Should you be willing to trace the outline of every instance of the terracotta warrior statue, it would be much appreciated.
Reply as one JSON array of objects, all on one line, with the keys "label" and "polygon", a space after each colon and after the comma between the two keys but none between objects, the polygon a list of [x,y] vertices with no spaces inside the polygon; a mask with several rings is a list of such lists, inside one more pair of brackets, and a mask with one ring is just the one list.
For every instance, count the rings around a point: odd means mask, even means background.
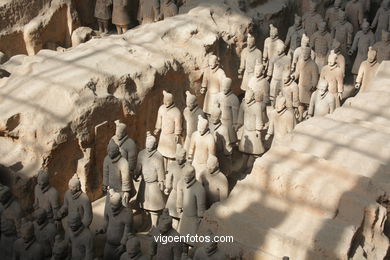
[{"label": "terracotta warrior statue", "polygon": [[272,115],[270,117],[270,122],[269,126],[265,140],[269,140],[269,139],[273,134],[272,146],[278,145],[282,145],[285,138],[289,134],[293,131],[295,124],[295,117],[293,111],[287,108],[287,99],[283,96],[278,96],[276,101],[275,110],[272,111]]},{"label": "terracotta warrior statue", "polygon": [[377,59],[378,63],[380,63],[385,60],[390,60],[390,33],[387,31],[382,31],[382,40],[374,44],[373,49],[375,49],[377,52]]},{"label": "terracotta warrior statue", "polygon": [[178,187],[179,187],[177,201],[177,211],[182,213],[181,219],[179,224],[178,231],[181,235],[196,235],[199,224],[201,220],[206,209],[206,193],[201,183],[198,182],[195,177],[195,170],[193,166],[187,164],[184,168],[183,176]]},{"label": "terracotta warrior statue", "polygon": [[325,22],[327,23],[330,30],[331,31],[333,31],[335,28],[337,24],[337,22],[339,18],[339,13],[342,12],[341,6],[342,2],[342,0],[335,0],[334,3],[334,5],[330,7],[326,10],[325,17]]},{"label": "terracotta warrior statue", "polygon": [[[8,187],[0,184],[0,217],[2,222],[1,223],[1,231],[7,230],[7,227],[14,227],[17,234],[19,235],[20,231],[21,221],[22,215],[22,211],[21,207],[19,203],[15,198]],[[8,220],[12,222],[12,224],[7,221],[2,221],[4,220]]]},{"label": "terracotta warrior statue", "polygon": [[286,102],[286,108],[290,111],[295,115],[296,111],[298,111],[299,103],[299,91],[298,84],[292,79],[290,73],[286,71],[283,75],[283,85],[281,93],[284,98],[285,96]]},{"label": "terracotta warrior statue", "polygon": [[192,134],[196,131],[198,121],[198,117],[203,115],[204,114],[202,109],[197,103],[197,101],[196,96],[192,94],[188,91],[186,91],[186,107],[183,112],[183,116],[186,124],[185,123],[186,129],[186,136],[184,144],[184,148],[187,152],[188,151]]},{"label": "terracotta warrior statue", "polygon": [[206,192],[207,208],[211,207],[211,205],[217,202],[225,200],[228,196],[228,182],[225,174],[220,171],[219,166],[218,158],[214,156],[210,156],[207,162],[207,166],[206,170],[201,173],[200,182],[203,186]]},{"label": "terracotta warrior statue", "polygon": [[332,32],[333,39],[340,43],[340,53],[345,57],[347,57],[348,53],[348,51],[351,47],[353,42],[353,27],[351,23],[346,20],[346,16],[345,12],[341,11],[340,10],[337,23]]},{"label": "terracotta warrior statue", "polygon": [[121,157],[127,160],[129,168],[130,183],[129,184],[131,188],[130,191],[130,198],[132,198],[136,193],[132,179],[133,179],[134,171],[136,166],[137,154],[137,148],[136,144],[133,139],[128,136],[126,124],[122,123],[119,120],[115,121],[116,128],[115,135],[111,138],[110,142],[115,143],[119,148],[120,154],[121,152]]},{"label": "terracotta warrior statue", "polygon": [[364,21],[362,25],[362,30],[361,30],[355,35],[352,47],[349,52],[349,55],[351,55],[356,51],[358,52],[357,53],[354,64],[353,63],[352,73],[355,77],[358,73],[360,65],[363,61],[367,59],[367,55],[368,49],[369,47],[374,45],[375,41],[375,37],[373,33],[370,29],[370,24],[366,21]]},{"label": "terracotta warrior statue", "polygon": [[160,18],[161,20],[164,19],[171,17],[172,17],[178,14],[178,8],[174,0],[163,0],[161,1],[160,12]]},{"label": "terracotta warrior statue", "polygon": [[227,175],[231,174],[232,163],[232,159],[233,147],[230,140],[229,131],[227,126],[221,121],[222,111],[216,106],[213,110],[209,120],[210,122],[210,131],[213,136],[215,140],[216,146],[216,153],[221,166],[222,171]]},{"label": "terracotta warrior statue", "polygon": [[342,54],[341,49],[341,44],[337,40],[333,40],[332,46],[332,50],[335,55],[337,56],[336,61],[341,70],[343,75],[345,75],[346,63],[346,57]]},{"label": "terracotta warrior statue", "polygon": [[249,79],[251,78],[254,72],[254,69],[257,58],[258,59],[262,60],[262,53],[256,46],[255,37],[250,34],[248,34],[247,39],[247,47],[242,51],[241,56],[240,69],[239,67],[238,74],[239,78],[242,78],[241,90],[246,91]]},{"label": "terracotta warrior statue", "polygon": [[38,171],[37,184],[35,187],[34,192],[35,197],[34,206],[35,209],[40,208],[46,210],[49,221],[53,221],[53,219],[57,216],[57,212],[60,207],[59,199],[59,195],[56,189],[50,185],[48,173],[45,171]]},{"label": "terracotta warrior statue", "polygon": [[168,199],[165,207],[168,209],[169,214],[173,219],[173,227],[177,229],[180,218],[180,214],[177,212],[176,205],[177,197],[178,185],[183,175],[183,170],[186,163],[186,149],[185,151],[179,143],[176,152],[176,160],[172,164],[166,176],[165,183],[165,189],[164,191],[165,195],[168,195]]},{"label": "terracotta warrior statue", "polygon": [[229,134],[229,140],[231,145],[235,146],[237,142],[237,135],[234,129],[237,124],[238,114],[239,107],[240,105],[238,97],[233,93],[231,88],[232,80],[229,78],[225,78],[222,83],[222,91],[218,95],[217,101],[217,105],[222,112],[221,119],[222,124],[226,126],[228,130]]},{"label": "terracotta warrior statue", "polygon": [[1,227],[0,246],[0,250],[2,259],[7,260],[13,260],[14,246],[14,242],[17,240],[18,236],[16,229],[15,224],[13,220],[5,218],[1,218],[1,224],[0,222]]},{"label": "terracotta warrior statue", "polygon": [[107,34],[108,33],[109,21],[110,20],[112,16],[111,10],[112,0],[97,0],[96,3],[95,8],[95,12],[94,14],[97,19],[99,30],[99,32]]},{"label": "terracotta warrior statue", "polygon": [[[268,79],[267,81],[265,65],[259,60],[257,60],[255,68],[255,73],[254,77],[251,78],[249,83],[249,87],[254,93],[258,93],[258,91],[261,98],[261,107],[263,114],[262,113],[264,123],[268,121],[267,119],[268,119],[267,115],[266,108],[270,101],[270,85]],[[237,130],[237,125],[236,128]]]},{"label": "terracotta warrior statue", "polygon": [[310,39],[305,34],[303,36],[302,35],[301,46],[297,48],[294,52],[293,58],[291,66],[291,71],[294,72],[298,63],[302,58],[303,56],[303,50],[307,48],[308,49],[311,51],[311,59],[314,60],[315,60],[315,52],[311,49],[310,44]]},{"label": "terracotta warrior statue", "polygon": [[107,210],[104,215],[104,225],[101,230],[97,231],[97,233],[106,233],[106,240],[104,250],[104,254],[103,259],[107,260],[114,259],[119,259],[125,251],[126,244],[129,232],[132,232],[132,212],[127,208],[123,207],[121,200],[121,196],[119,193],[112,191],[110,195],[110,210]]},{"label": "terracotta warrior statue", "polygon": [[57,230],[55,225],[47,219],[47,215],[46,211],[40,208],[39,207],[36,211],[35,209],[34,216],[35,220],[33,224],[34,226],[34,231],[37,242],[40,244],[43,250],[45,259],[49,259],[52,255],[52,247],[54,246],[55,238],[56,234],[57,236]]},{"label": "terracotta warrior statue", "polygon": [[81,221],[81,217],[77,211],[72,211],[74,212],[69,212],[68,217],[68,226],[69,232],[68,230],[69,235],[68,239],[71,245],[71,253],[72,259],[83,260],[90,260],[94,259],[94,241],[93,236],[89,228],[84,226]]},{"label": "terracotta warrior statue", "polygon": [[76,173],[69,181],[68,185],[69,189],[64,196],[64,201],[63,205],[58,212],[57,219],[61,219],[68,215],[68,212],[73,211],[78,211],[82,219],[83,226],[89,227],[92,221],[93,215],[91,202],[89,198],[86,193],[81,190],[81,183]]},{"label": "terracotta warrior statue", "polygon": [[117,32],[118,34],[122,34],[126,32],[130,23],[130,15],[128,10],[129,0],[111,0],[113,1],[113,4],[112,23],[116,25]]},{"label": "terracotta warrior statue", "polygon": [[[104,160],[103,167],[103,191],[106,192],[111,189],[117,192],[121,193],[123,206],[127,207],[130,198],[131,188],[131,180],[128,161],[122,157],[119,147],[115,142],[109,142],[107,149],[107,155]],[[106,201],[106,205],[105,209],[106,211],[109,204],[109,195],[107,192]]]},{"label": "terracotta warrior statue", "polygon": [[40,260],[45,259],[44,251],[42,247],[36,239],[34,232],[34,226],[32,222],[28,221],[21,226],[21,235],[19,239],[15,241],[14,246],[14,253],[13,260]]},{"label": "terracotta warrior statue", "polygon": [[[278,29],[274,26],[271,23],[269,27],[270,29],[269,37],[265,39],[264,44],[263,59],[263,63],[267,63],[266,64],[270,61],[274,59],[274,57],[278,56],[277,49],[278,43],[283,43],[283,41],[279,39]],[[253,60],[256,61],[256,60],[257,59]]]},{"label": "terracotta warrior statue", "polygon": [[52,251],[52,255],[51,260],[69,260],[71,259],[69,255],[69,249],[67,241],[60,235],[56,235],[54,245]]},{"label": "terracotta warrior statue", "polygon": [[[180,260],[182,253],[184,244],[179,241],[177,242],[173,242],[163,243],[162,241],[156,242],[158,241],[153,241],[153,248],[155,259],[165,259]],[[162,214],[160,217],[159,222],[157,228],[152,236],[159,236],[159,235],[170,238],[171,236],[172,242],[175,237],[181,236],[172,226],[172,218],[169,213],[168,209],[164,209]]]},{"label": "terracotta warrior statue", "polygon": [[[223,260],[228,259],[225,253],[222,252],[218,247],[218,246],[217,242],[214,242],[214,238],[210,240],[212,241],[205,243],[205,245],[200,247],[196,249],[193,259],[194,260]],[[210,231],[208,231],[207,234],[209,237],[213,238],[214,234]]]},{"label": "terracotta warrior statue", "polygon": [[336,107],[340,107],[340,101],[341,101],[343,97],[344,87],[344,76],[343,72],[337,63],[337,56],[332,50],[331,53],[328,58],[328,65],[327,65],[321,70],[320,79],[324,80],[328,82],[328,89],[331,94],[334,95],[336,102]]},{"label": "terracotta warrior statue", "polygon": [[129,235],[126,245],[126,252],[123,253],[120,259],[121,260],[149,260],[150,258],[142,253],[141,248],[141,244],[139,238],[131,234],[132,235]]},{"label": "terracotta warrior statue", "polygon": [[302,24],[302,19],[299,15],[295,15],[294,23],[295,24],[290,27],[289,27],[286,38],[284,43],[286,47],[289,47],[288,55],[289,55],[291,60],[293,56],[294,51],[300,46],[303,34],[304,34],[304,30]]},{"label": "terracotta warrior statue", "polygon": [[253,90],[248,89],[242,102],[240,108],[239,113],[238,126],[243,127],[242,134],[239,145],[239,149],[243,154],[243,162],[242,171],[250,170],[254,162],[255,158],[259,156],[265,152],[261,136],[261,131],[263,127],[263,121],[261,109],[261,101],[260,92],[256,92],[256,99]]},{"label": "terracotta warrior statue", "polygon": [[216,102],[218,94],[221,90],[221,86],[223,81],[226,77],[225,73],[220,67],[218,58],[214,55],[210,55],[208,59],[208,66],[207,70],[203,73],[203,79],[200,92],[205,95],[203,110],[205,114],[210,114],[212,108]]},{"label": "terracotta warrior statue", "polygon": [[269,63],[267,75],[269,81],[271,78],[270,87],[270,99],[273,107],[275,103],[275,100],[282,88],[283,82],[283,73],[291,70],[291,61],[290,57],[285,54],[285,45],[279,41],[276,46],[277,54]]},{"label": "terracotta warrior statue", "polygon": [[319,23],[318,31],[313,34],[311,38],[311,46],[314,50],[316,54],[316,56],[315,61],[320,71],[322,67],[326,65],[327,56],[331,49],[332,45],[332,37],[330,33],[326,30],[326,23],[324,22],[320,22],[322,23]]},{"label": "terracotta warrior statue", "polygon": [[136,180],[142,174],[142,182],[140,186],[141,187],[138,193],[138,199],[141,208],[151,215],[152,227],[156,227],[159,215],[161,214],[161,210],[165,208],[165,203],[163,194],[164,188],[164,169],[163,158],[156,148],[156,138],[147,131],[147,135],[145,145],[145,149],[141,151],[138,155],[136,173]]},{"label": "terracotta warrior statue", "polygon": [[308,12],[303,15],[303,25],[306,35],[310,38],[319,28],[319,24],[324,21],[323,20],[320,14],[318,14],[316,9],[317,7],[315,2],[311,1],[310,0],[310,4]]},{"label": "terracotta warrior statue", "polygon": [[317,90],[313,93],[311,97],[310,104],[308,112],[308,117],[319,116],[325,116],[325,115],[333,113],[333,112],[335,108],[335,98],[328,90],[328,84],[329,83],[324,80],[320,80],[318,84]]},{"label": "terracotta warrior statue", "polygon": [[157,135],[160,133],[160,136],[157,150],[164,158],[164,168],[166,172],[169,166],[168,161],[174,160],[176,153],[176,146],[180,140],[180,136],[182,132],[182,116],[180,110],[176,106],[173,99],[173,95],[169,92],[163,91],[163,105],[161,105],[158,111],[157,119],[155,127],[154,134]]},{"label": "terracotta warrior statue", "polygon": [[139,4],[138,19],[139,23],[142,24],[152,23],[158,21],[160,17],[160,1],[158,0],[140,0]]},{"label": "terracotta warrior statue", "polygon": [[376,28],[375,35],[376,40],[377,42],[381,40],[382,35],[382,31],[390,31],[390,0],[383,0],[381,4],[381,6],[378,10],[372,23],[371,26],[372,29]]},{"label": "terracotta warrior statue", "polygon": [[299,94],[299,105],[298,109],[299,115],[298,120],[300,123],[303,119],[303,115],[309,104],[312,93],[315,89],[317,85],[319,77],[319,72],[317,64],[311,59],[311,53],[310,49],[306,48],[303,51],[303,57],[297,65],[296,71],[292,76],[294,80],[298,80]]},{"label": "terracotta warrior statue", "polygon": [[380,64],[378,63],[376,58],[377,54],[375,50],[370,47],[368,53],[367,57],[368,56],[367,60],[362,62],[360,66],[358,75],[356,79],[356,81],[355,88],[360,89],[360,92],[364,92],[368,90],[371,86],[373,80],[374,80],[375,76]]},{"label": "terracotta warrior statue", "polygon": [[359,31],[362,26],[364,17],[364,9],[362,5],[359,1],[360,0],[351,0],[346,4],[345,11],[347,18],[347,20],[352,24],[353,28],[353,35],[354,35]]},{"label": "terracotta warrior statue", "polygon": [[199,175],[206,167],[207,160],[210,155],[216,155],[216,146],[214,138],[209,129],[208,121],[201,116],[199,116],[198,119],[197,131],[192,134],[190,146],[188,153],[188,161],[192,164],[195,169],[196,173],[196,179],[199,180]]}]

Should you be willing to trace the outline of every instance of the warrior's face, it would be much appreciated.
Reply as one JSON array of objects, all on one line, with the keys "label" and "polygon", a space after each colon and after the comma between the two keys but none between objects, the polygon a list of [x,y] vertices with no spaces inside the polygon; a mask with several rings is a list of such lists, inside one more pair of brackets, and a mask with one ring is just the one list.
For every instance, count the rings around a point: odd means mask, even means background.
[{"label": "warrior's face", "polygon": [[277,112],[280,112],[284,110],[286,106],[286,99],[283,97],[279,97],[276,101],[275,108]]},{"label": "warrior's face", "polygon": [[363,23],[362,27],[362,31],[366,34],[368,33],[370,28],[368,23]]},{"label": "warrior's face", "polygon": [[115,135],[120,139],[122,139],[126,134],[126,130],[123,128],[117,126],[116,129]]},{"label": "warrior's face", "polygon": [[303,52],[303,59],[306,61],[310,59],[311,57],[311,49],[309,48],[305,48]]},{"label": "warrior's face", "polygon": [[41,190],[45,190],[49,185],[49,181],[47,177],[43,176],[40,179],[39,177],[37,183]]},{"label": "warrior's face", "polygon": [[180,165],[183,165],[186,161],[186,155],[185,153],[183,154],[176,154],[176,158],[175,158],[177,163]]},{"label": "warrior's face", "polygon": [[30,229],[23,229],[22,227],[21,232],[21,236],[24,242],[28,242],[32,240],[34,236],[34,232],[33,231],[35,230],[28,228]]},{"label": "warrior's face", "polygon": [[330,55],[328,59],[328,65],[333,67],[334,66],[336,65],[337,61],[337,56],[335,55]]},{"label": "warrior's face", "polygon": [[247,44],[249,48],[253,48],[255,45],[255,39],[252,35],[248,35],[247,40]]},{"label": "warrior's face", "polygon": [[276,39],[278,36],[278,30],[275,28],[271,28],[270,31],[270,35],[271,39]]},{"label": "warrior's face", "polygon": [[382,41],[385,42],[389,42],[390,40],[390,33],[385,31],[382,31]]},{"label": "warrior's face", "polygon": [[247,104],[251,103],[254,99],[254,94],[252,90],[248,89],[245,94],[245,97],[244,97]]},{"label": "warrior's face", "polygon": [[371,63],[375,62],[376,58],[376,52],[374,51],[370,51],[368,52],[368,56],[367,60]]},{"label": "warrior's face", "polygon": [[173,104],[173,100],[171,96],[164,96],[163,101],[163,105],[164,103],[165,107],[169,107]]},{"label": "warrior's face", "polygon": [[340,13],[338,17],[339,21],[342,23],[344,23],[346,20],[346,14],[344,12],[340,12]]},{"label": "warrior's face", "polygon": [[256,64],[254,71],[256,77],[259,78],[263,75],[263,66],[264,68],[263,64],[259,63],[261,64]]},{"label": "warrior's face", "polygon": [[153,140],[147,140],[146,144],[145,145],[147,151],[150,152],[154,151],[155,149],[156,142]]},{"label": "warrior's face", "polygon": [[326,23],[320,23],[318,29],[320,33],[324,33],[326,29]]},{"label": "warrior's face", "polygon": [[81,219],[78,217],[73,219],[68,222],[69,228],[70,228],[72,232],[77,232],[75,231],[79,230],[82,225]]},{"label": "warrior's face", "polygon": [[300,27],[302,24],[302,18],[300,16],[296,16],[294,22],[294,23],[296,27]]},{"label": "warrior's face", "polygon": [[334,5],[335,8],[338,9],[341,7],[341,0],[335,0]]},{"label": "warrior's face", "polygon": [[324,83],[318,85],[318,90],[321,96],[325,95],[328,90],[328,86],[326,82],[322,82]]},{"label": "warrior's face", "polygon": [[207,131],[208,127],[208,125],[207,120],[203,119],[205,120],[199,120],[197,125],[197,129],[200,134],[202,135]]},{"label": "warrior's face", "polygon": [[290,79],[290,74],[289,73],[285,73],[283,76],[284,85],[285,84],[286,84],[290,82],[291,78]]},{"label": "warrior's face", "polygon": [[189,98],[187,98],[186,101],[186,105],[191,111],[196,105],[196,100]]},{"label": "warrior's face", "polygon": [[69,184],[69,189],[72,195],[73,195],[80,191],[81,189],[81,188],[80,184]]},{"label": "warrior's face", "polygon": [[218,65],[218,61],[217,56],[213,55],[212,54],[209,58],[208,63],[210,68],[213,69],[217,67]]},{"label": "warrior's face", "polygon": [[231,88],[231,82],[224,82],[221,87],[222,87],[222,91],[226,96],[229,92],[230,94]]}]

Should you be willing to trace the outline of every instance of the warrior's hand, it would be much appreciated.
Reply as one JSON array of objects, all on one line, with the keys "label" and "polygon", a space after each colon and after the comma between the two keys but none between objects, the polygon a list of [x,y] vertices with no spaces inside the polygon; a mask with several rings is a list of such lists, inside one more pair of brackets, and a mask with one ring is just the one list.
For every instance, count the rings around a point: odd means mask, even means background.
[{"label": "warrior's hand", "polygon": [[338,92],[338,95],[337,93],[339,100],[342,100],[343,94],[342,92]]},{"label": "warrior's hand", "polygon": [[256,130],[256,137],[261,137],[261,131],[260,130]]},{"label": "warrior's hand", "polygon": [[348,53],[349,56],[352,56],[353,54],[353,50],[349,50]]},{"label": "warrior's hand", "polygon": [[177,211],[179,214],[183,212],[183,208],[177,208]]},{"label": "warrior's hand", "polygon": [[122,244],[115,249],[115,254],[117,255],[121,255],[125,250],[125,245],[122,245]]},{"label": "warrior's hand", "polygon": [[164,190],[164,194],[167,195],[171,194],[170,193],[168,188],[165,188]]},{"label": "warrior's hand", "polygon": [[158,182],[159,188],[161,191],[164,191],[164,182],[162,181],[160,181]]},{"label": "warrior's hand", "polygon": [[356,89],[359,89],[361,85],[360,83],[356,83],[355,86]]},{"label": "warrior's hand", "polygon": [[188,161],[188,162],[192,163],[193,159],[192,155],[189,155],[187,159]]},{"label": "warrior's hand", "polygon": [[175,143],[178,144],[180,139],[180,135],[175,135]]},{"label": "warrior's hand", "polygon": [[153,135],[158,135],[160,133],[161,129],[156,128],[153,133],[155,134]]},{"label": "warrior's hand", "polygon": [[203,87],[200,89],[200,93],[204,95],[206,93],[206,89],[207,88]]},{"label": "warrior's hand", "polygon": [[267,78],[267,81],[270,81],[271,80],[271,76],[267,76],[266,80]]},{"label": "warrior's hand", "polygon": [[108,189],[108,186],[104,185],[103,184],[102,189],[103,193],[106,193]]},{"label": "warrior's hand", "polygon": [[127,208],[128,204],[130,197],[129,192],[124,192],[123,194],[122,203],[125,208],[126,206]]},{"label": "warrior's hand", "polygon": [[269,134],[268,134],[265,136],[265,140],[268,141],[270,139],[271,135]]}]

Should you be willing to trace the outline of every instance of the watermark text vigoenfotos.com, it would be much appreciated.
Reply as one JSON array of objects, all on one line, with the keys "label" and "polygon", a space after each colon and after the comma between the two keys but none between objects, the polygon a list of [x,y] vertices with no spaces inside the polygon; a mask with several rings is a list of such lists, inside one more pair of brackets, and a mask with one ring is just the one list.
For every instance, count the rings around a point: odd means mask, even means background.
[{"label": "watermark text vigoenfotos.com", "polygon": [[212,236],[204,235],[206,236],[198,235],[192,235],[186,234],[188,235],[172,236],[164,236],[160,234],[160,235],[157,236],[153,236],[155,242],[158,243],[165,244],[163,245],[170,243],[184,243],[188,244],[195,243],[207,243],[211,242],[222,243],[231,243],[235,242],[233,236]]}]

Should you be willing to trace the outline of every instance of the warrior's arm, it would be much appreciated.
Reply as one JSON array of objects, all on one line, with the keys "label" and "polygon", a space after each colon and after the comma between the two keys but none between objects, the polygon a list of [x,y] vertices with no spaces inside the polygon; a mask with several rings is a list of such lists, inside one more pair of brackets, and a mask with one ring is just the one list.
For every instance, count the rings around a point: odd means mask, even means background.
[{"label": "warrior's arm", "polygon": [[197,216],[199,217],[203,217],[203,215],[206,209],[206,193],[203,187],[201,185],[201,190],[200,188],[199,192],[196,197],[197,207]]},{"label": "warrior's arm", "polygon": [[92,222],[93,217],[92,206],[90,201],[88,197],[86,197],[86,198],[83,202],[84,215],[83,216],[82,223],[83,223],[85,227],[89,227]]},{"label": "warrior's arm", "polygon": [[159,110],[158,111],[157,119],[155,127],[156,130],[161,130],[162,126],[162,115],[163,111],[162,113],[163,106],[160,106]]}]

